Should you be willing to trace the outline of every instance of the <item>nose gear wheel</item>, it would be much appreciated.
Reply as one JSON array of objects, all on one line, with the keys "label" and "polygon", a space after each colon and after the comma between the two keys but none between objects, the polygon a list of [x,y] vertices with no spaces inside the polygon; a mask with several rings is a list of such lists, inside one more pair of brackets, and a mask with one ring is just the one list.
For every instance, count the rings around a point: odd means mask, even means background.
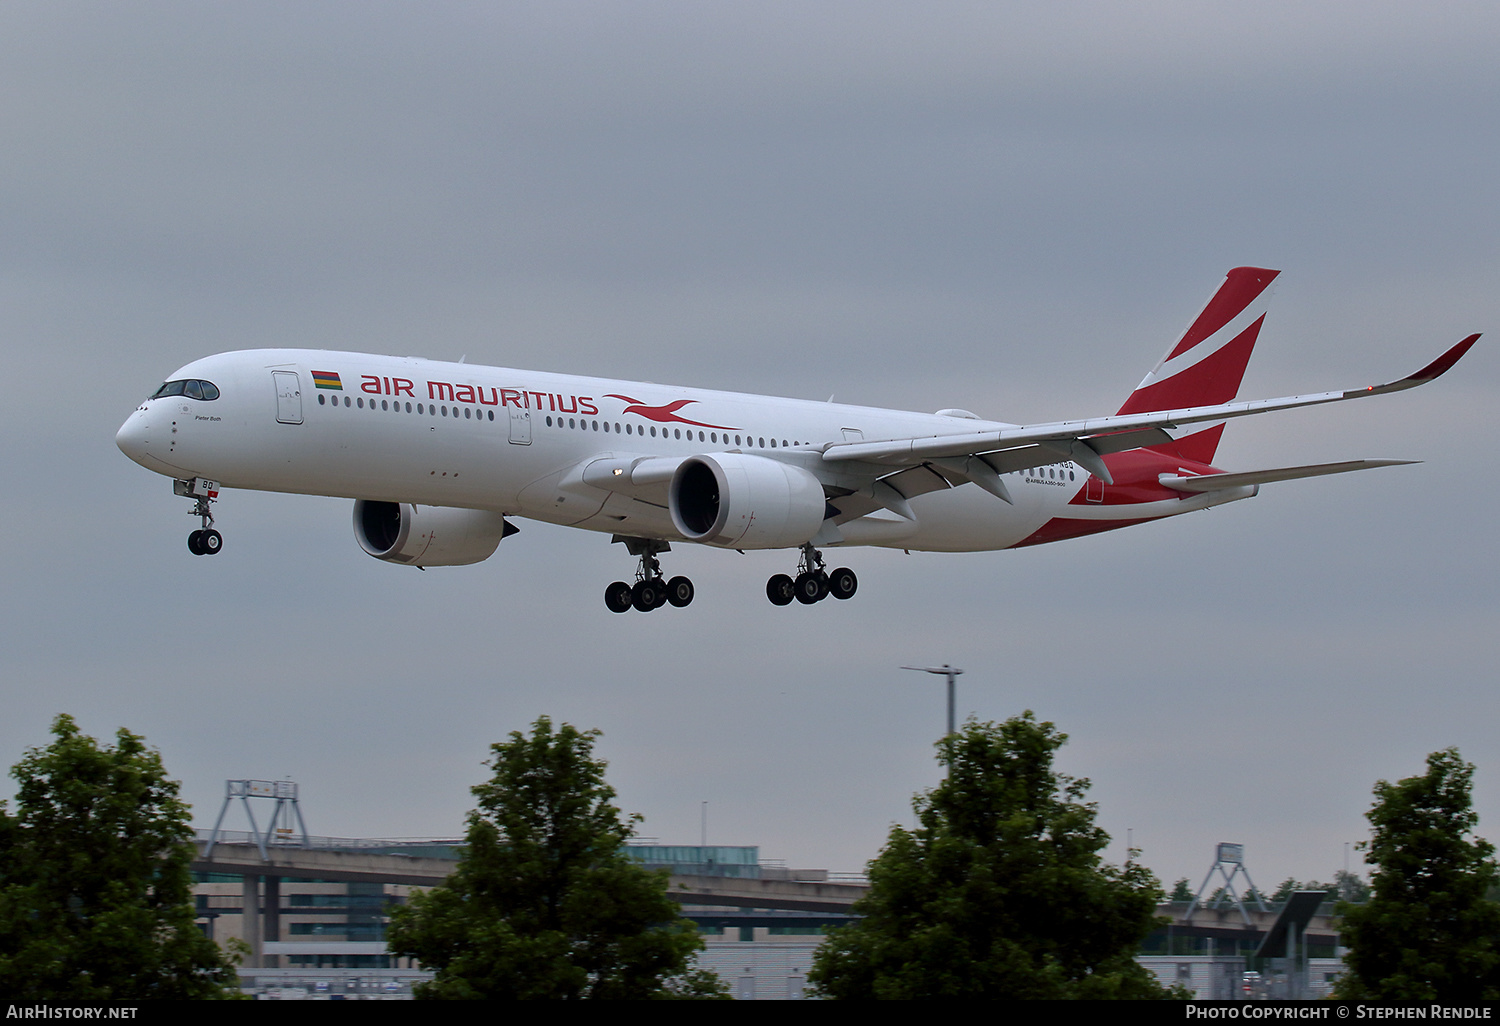
[{"label": "nose gear wheel", "polygon": [[190,515],[200,518],[201,528],[190,533],[187,542],[189,551],[196,555],[214,555],[221,551],[223,543],[222,535],[211,527],[214,521],[210,506],[217,496],[217,484],[203,479],[192,479],[187,481],[174,481],[174,493],[195,499]]},{"label": "nose gear wheel", "polygon": [[215,530],[194,530],[188,537],[188,548],[194,555],[215,555],[222,549],[222,536]]}]

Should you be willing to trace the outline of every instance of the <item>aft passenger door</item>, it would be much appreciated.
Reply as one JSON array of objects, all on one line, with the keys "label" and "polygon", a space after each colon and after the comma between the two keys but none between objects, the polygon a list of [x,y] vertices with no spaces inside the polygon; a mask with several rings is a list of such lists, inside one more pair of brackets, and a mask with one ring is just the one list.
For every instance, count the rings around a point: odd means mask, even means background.
[{"label": "aft passenger door", "polygon": [[277,414],[276,418],[279,423],[290,424],[301,424],[303,420],[299,377],[296,372],[276,370],[272,372],[276,392]]}]

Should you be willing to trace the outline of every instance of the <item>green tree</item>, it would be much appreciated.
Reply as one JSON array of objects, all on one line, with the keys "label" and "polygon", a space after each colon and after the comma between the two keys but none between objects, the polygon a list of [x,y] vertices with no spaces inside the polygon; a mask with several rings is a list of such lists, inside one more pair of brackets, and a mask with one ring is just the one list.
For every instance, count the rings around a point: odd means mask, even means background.
[{"label": "green tree", "polygon": [[1281,903],[1287,901],[1293,893],[1301,889],[1303,885],[1298,882],[1294,877],[1287,877],[1276,889],[1272,894],[1264,899],[1269,903]]},{"label": "green tree", "polygon": [[1478,821],[1470,805],[1473,765],[1463,762],[1456,748],[1429,754],[1426,774],[1390,784],[1379,780],[1374,789],[1376,800],[1368,815],[1373,837],[1360,845],[1373,867],[1370,899],[1363,905],[1340,904],[1341,932],[1348,951],[1345,960],[1348,969],[1337,985],[1337,995],[1345,999],[1471,1002],[1500,1000],[1500,905],[1484,897],[1497,878],[1492,845],[1480,838],[1468,838]]},{"label": "green tree", "polygon": [[11,772],[18,784],[15,817],[0,802],[0,992],[15,1000],[119,1000],[228,997],[237,994],[237,978],[219,950],[195,924],[190,865],[193,854],[188,806],[178,798],[179,784],[167,778],[158,752],[147,748],[142,738],[120,729],[112,748],[80,733],[73,719],[62,714],[52,725],[53,744],[29,750]]},{"label": "green tree", "polygon": [[[1357,887],[1363,886],[1354,875],[1341,871],[1335,875],[1335,883],[1324,883],[1313,880],[1299,882],[1293,876],[1284,880],[1272,894],[1264,899],[1269,905],[1281,905],[1289,900],[1295,891],[1323,891],[1328,896],[1323,900],[1332,900],[1342,893],[1341,887],[1349,889],[1354,893],[1358,893]],[[1347,875],[1352,882],[1349,886],[1341,882]]]},{"label": "green tree", "polygon": [[855,907],[862,920],[833,932],[817,953],[808,978],[822,996],[837,998],[921,999],[928,998],[1159,998],[1169,996],[1133,958],[1140,944],[1157,923],[1153,913],[1162,895],[1154,876],[1132,859],[1122,869],[1104,864],[1099,854],[1110,838],[1095,823],[1096,805],[1082,801],[1090,783],[1055,772],[1052,757],[1067,737],[1029,712],[1000,724],[973,722],[938,743],[939,761],[949,769],[945,782],[913,801],[921,825],[912,831],[894,826],[883,852],[869,866],[871,890]]},{"label": "green tree", "polygon": [[1371,890],[1369,885],[1356,874],[1343,870],[1338,870],[1335,874],[1332,888],[1337,896],[1342,900],[1353,903],[1363,903],[1369,900]]},{"label": "green tree", "polygon": [[388,943],[391,953],[417,958],[437,976],[417,991],[417,997],[432,999],[626,999],[727,995],[716,976],[690,967],[702,943],[693,924],[680,916],[680,906],[666,895],[667,873],[645,870],[623,850],[640,817],[623,818],[604,779],[605,763],[592,757],[597,731],[580,732],[566,723],[555,731],[548,717],[538,718],[529,737],[513,731],[508,742],[492,745],[493,779],[472,789],[480,806],[469,814],[466,849],[458,868],[443,885],[418,895],[393,914]]},{"label": "green tree", "polygon": [[1182,901],[1184,902],[1193,900],[1195,894],[1190,885],[1188,878],[1179,878],[1174,884],[1167,900],[1175,902]]}]

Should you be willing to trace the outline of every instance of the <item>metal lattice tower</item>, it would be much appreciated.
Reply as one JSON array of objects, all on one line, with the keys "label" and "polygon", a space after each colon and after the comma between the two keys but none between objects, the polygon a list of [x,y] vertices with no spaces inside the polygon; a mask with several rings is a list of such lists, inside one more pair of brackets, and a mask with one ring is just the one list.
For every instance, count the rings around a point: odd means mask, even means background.
[{"label": "metal lattice tower", "polygon": [[1243,874],[1260,912],[1269,912],[1262,899],[1261,892],[1254,885],[1244,864],[1244,845],[1235,843],[1221,842],[1216,847],[1215,861],[1206,875],[1184,917],[1184,922],[1190,921],[1193,914],[1201,905],[1203,897],[1216,871],[1223,879],[1223,892],[1214,901],[1212,907],[1217,908],[1225,901],[1226,895],[1239,911],[1246,926],[1251,926],[1251,920],[1234,882],[1239,875]]},{"label": "metal lattice tower", "polygon": [[[203,854],[207,858],[220,838],[220,829],[233,800],[239,799],[245,810],[251,828],[250,832],[263,858],[269,860],[268,849],[271,844],[285,845],[292,844],[305,848],[309,846],[308,836],[298,803],[298,785],[291,780],[269,781],[247,780],[226,780],[225,799]],[[265,832],[259,829],[250,799],[268,799],[275,803]],[[296,832],[292,824],[295,815]],[[300,830],[300,842],[296,839]]]}]

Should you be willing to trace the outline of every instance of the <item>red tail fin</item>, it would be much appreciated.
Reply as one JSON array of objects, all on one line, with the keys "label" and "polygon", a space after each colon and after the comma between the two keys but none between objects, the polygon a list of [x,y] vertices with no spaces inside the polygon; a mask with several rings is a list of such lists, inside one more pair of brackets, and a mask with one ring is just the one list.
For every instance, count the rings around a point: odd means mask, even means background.
[{"label": "red tail fin", "polygon": [[[1232,269],[1206,306],[1162,360],[1141,382],[1119,410],[1122,415],[1227,403],[1235,398],[1259,333],[1277,271],[1249,266]],[[1156,448],[1204,463],[1211,462],[1224,426],[1219,424]]]}]

